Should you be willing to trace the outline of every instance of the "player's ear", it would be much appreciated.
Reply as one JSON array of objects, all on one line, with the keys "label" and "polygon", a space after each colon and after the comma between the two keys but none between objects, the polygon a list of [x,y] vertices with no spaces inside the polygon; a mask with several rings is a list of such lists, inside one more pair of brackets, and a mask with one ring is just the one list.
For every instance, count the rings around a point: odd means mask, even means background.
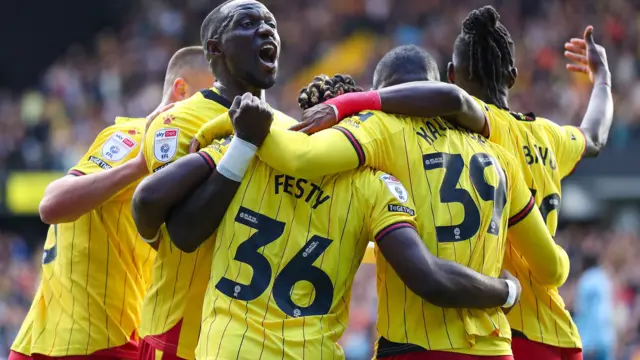
[{"label": "player's ear", "polygon": [[512,67],[509,72],[510,75],[508,79],[508,88],[510,89],[514,86],[518,75],[518,71],[516,67]]},{"label": "player's ear", "polygon": [[208,40],[207,41],[207,60],[210,62],[212,58],[216,56],[221,54],[223,52],[222,43],[218,37],[217,36],[213,38]]},{"label": "player's ear", "polygon": [[179,101],[183,100],[187,97],[188,91],[188,85],[184,79],[180,77],[178,77],[174,82],[172,88],[172,94],[175,101]]},{"label": "player's ear", "polygon": [[454,66],[452,62],[449,62],[447,66],[447,76],[450,83],[455,84],[455,77]]}]

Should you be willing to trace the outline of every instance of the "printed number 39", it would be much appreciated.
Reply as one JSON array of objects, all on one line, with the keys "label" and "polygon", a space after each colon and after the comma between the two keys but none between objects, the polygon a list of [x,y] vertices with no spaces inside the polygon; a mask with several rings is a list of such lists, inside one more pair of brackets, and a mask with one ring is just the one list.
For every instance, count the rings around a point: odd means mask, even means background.
[{"label": "printed number 39", "polygon": [[[333,241],[316,235],[312,237],[298,253],[289,261],[275,278],[273,286],[273,296],[276,303],[281,310],[288,315],[295,317],[302,316],[323,315],[329,312],[333,299],[334,288],[330,277],[322,270],[312,265],[324,252]],[[285,223],[276,220],[243,207],[239,208],[235,221],[257,230],[252,236],[239,245],[234,259],[251,267],[253,271],[253,276],[249,284],[245,285],[224,277],[216,284],[216,288],[224,294],[232,298],[244,301],[250,301],[260,297],[267,289],[272,279],[272,268],[266,257],[257,250],[277,240],[284,233]],[[296,305],[291,296],[293,287],[299,281],[307,281],[313,285],[316,295],[312,303],[305,307]]]},{"label": "printed number 39", "polygon": [[[471,195],[466,189],[457,187],[465,164],[460,154],[441,153],[423,154],[423,162],[425,171],[444,168],[445,173],[440,190],[440,202],[445,203],[461,203],[464,210],[464,218],[461,224],[445,226],[436,226],[437,241],[442,242],[457,242],[469,239],[477,233],[480,227],[480,215],[479,210]],[[472,183],[483,201],[494,201],[492,219],[486,232],[495,235],[499,234],[502,215],[506,201],[506,182],[504,171],[500,168],[497,160],[487,153],[478,153],[471,157],[469,164],[469,172]],[[497,188],[487,183],[484,174],[485,168],[493,165],[499,180]]]}]

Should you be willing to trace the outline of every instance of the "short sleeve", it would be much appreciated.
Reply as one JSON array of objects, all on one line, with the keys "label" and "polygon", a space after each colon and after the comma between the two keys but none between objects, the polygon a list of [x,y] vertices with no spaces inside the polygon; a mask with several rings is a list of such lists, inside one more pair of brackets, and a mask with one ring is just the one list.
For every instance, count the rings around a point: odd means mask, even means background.
[{"label": "short sleeve", "polygon": [[104,170],[108,170],[133,158],[138,154],[144,124],[136,121],[132,121],[121,125],[112,125],[100,132],[87,152],[76,165],[69,170],[68,174],[77,176],[90,174]]},{"label": "short sleeve", "polygon": [[525,218],[535,207],[535,201],[530,189],[528,187],[520,170],[516,163],[516,159],[509,155],[501,158],[501,162],[506,172],[507,179],[509,190],[508,188],[509,215],[508,226],[513,226]]},{"label": "short sleeve", "polygon": [[376,111],[366,111],[345,119],[332,128],[343,133],[349,141],[354,149],[358,157],[358,165],[361,166],[367,165],[375,168],[380,168],[385,165],[387,160],[391,141],[389,139],[396,133],[401,133],[400,124],[396,119],[386,119],[389,115]]},{"label": "short sleeve", "polygon": [[489,127],[489,140],[499,144],[503,144],[509,137],[509,128],[510,124],[497,112],[493,109],[487,104],[480,100],[474,97],[473,99],[478,103],[484,114]]},{"label": "short sleeve", "polygon": [[178,124],[181,120],[177,114],[171,110],[161,114],[153,120],[147,131],[147,135],[145,137],[143,150],[149,172],[155,172],[163,168],[173,161],[186,154],[179,154],[180,143],[185,142],[189,143],[191,139],[186,139],[187,134],[182,134]]},{"label": "short sleeve", "polygon": [[368,219],[370,232],[373,236],[373,239],[377,242],[392,231],[405,227],[416,228],[416,219],[415,206],[406,189],[400,181],[391,175],[382,172],[365,169],[362,179],[358,183],[363,198],[370,210]]},{"label": "short sleeve", "polygon": [[586,138],[580,129],[574,126],[560,126],[549,120],[545,119],[541,119],[545,125],[545,129],[550,138],[554,147],[554,151],[559,170],[562,178],[571,175],[582,158],[586,149]]},{"label": "short sleeve", "polygon": [[217,164],[219,163],[223,156],[230,142],[231,137],[226,137],[228,138],[218,140],[214,140],[212,144],[200,150],[198,154],[209,166],[212,170],[216,168]]}]

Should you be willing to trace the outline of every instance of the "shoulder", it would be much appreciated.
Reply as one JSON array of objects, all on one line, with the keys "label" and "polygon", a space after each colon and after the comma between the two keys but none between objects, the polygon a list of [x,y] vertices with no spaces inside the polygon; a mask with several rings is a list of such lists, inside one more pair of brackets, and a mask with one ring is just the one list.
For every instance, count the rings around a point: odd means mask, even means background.
[{"label": "shoulder", "polygon": [[372,202],[378,194],[382,193],[389,197],[394,197],[399,203],[404,204],[409,203],[409,194],[402,182],[393,176],[384,172],[366,167],[353,170],[353,176],[356,187]]},{"label": "shoulder", "polygon": [[381,111],[373,111],[367,110],[344,119],[335,126],[340,127],[342,126],[352,128],[384,129],[391,130],[398,128],[401,128],[406,119],[411,119],[404,116],[385,113]]}]

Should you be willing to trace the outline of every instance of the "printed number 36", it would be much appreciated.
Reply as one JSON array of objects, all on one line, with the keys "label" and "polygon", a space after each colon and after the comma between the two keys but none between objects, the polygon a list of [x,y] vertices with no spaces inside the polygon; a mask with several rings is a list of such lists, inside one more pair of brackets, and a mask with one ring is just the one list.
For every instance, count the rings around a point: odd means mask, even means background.
[{"label": "printed number 36", "polygon": [[[461,155],[441,152],[423,155],[423,164],[426,171],[442,168],[446,170],[440,190],[440,203],[461,203],[464,210],[464,220],[459,225],[436,226],[437,241],[442,242],[453,242],[464,241],[474,236],[480,228],[480,215],[479,210],[470,193],[465,189],[457,187],[465,164]],[[494,201],[492,219],[486,232],[495,235],[499,234],[502,215],[506,201],[506,181],[504,173],[497,160],[487,153],[477,153],[470,158],[469,165],[469,173],[472,183],[483,201]],[[487,183],[484,174],[485,168],[493,165],[499,180],[497,188]]]},{"label": "printed number 36", "polygon": [[[312,265],[326,250],[333,241],[316,235],[312,237],[298,253],[289,261],[275,278],[273,286],[273,296],[276,303],[281,310],[288,315],[295,317],[302,316],[323,315],[329,312],[333,299],[334,287],[330,277],[322,270]],[[277,240],[284,233],[285,223],[276,220],[241,206],[234,221],[258,230],[239,246],[234,259],[251,267],[253,271],[253,276],[249,284],[245,285],[224,277],[216,285],[216,289],[229,297],[244,301],[251,301],[262,295],[268,289],[272,276],[272,267],[266,257],[257,250]],[[299,306],[294,303],[291,295],[294,285],[301,281],[306,281],[312,284],[316,294],[314,300],[306,307]]]}]

